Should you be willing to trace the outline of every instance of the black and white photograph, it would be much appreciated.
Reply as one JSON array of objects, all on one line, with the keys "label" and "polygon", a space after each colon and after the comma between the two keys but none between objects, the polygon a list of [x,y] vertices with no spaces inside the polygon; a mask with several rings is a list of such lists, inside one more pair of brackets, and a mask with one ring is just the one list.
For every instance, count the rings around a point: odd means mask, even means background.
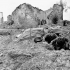
[{"label": "black and white photograph", "polygon": [[70,70],[70,0],[0,0],[0,70]]}]

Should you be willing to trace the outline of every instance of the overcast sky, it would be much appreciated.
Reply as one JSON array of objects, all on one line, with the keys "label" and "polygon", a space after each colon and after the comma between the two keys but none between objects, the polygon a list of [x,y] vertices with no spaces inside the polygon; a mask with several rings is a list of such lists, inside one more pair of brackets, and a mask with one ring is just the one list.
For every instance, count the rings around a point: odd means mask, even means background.
[{"label": "overcast sky", "polygon": [[[31,5],[39,8],[43,10],[46,10],[53,6],[53,4],[58,3],[59,3],[60,0],[0,0],[0,12],[4,12],[3,13],[4,20],[7,20],[7,16],[11,14],[13,11],[14,9],[15,11],[15,8],[21,4],[26,3],[32,4]],[[69,10],[65,13],[64,14],[64,19],[66,19],[70,20],[70,16],[69,16],[70,14],[70,10]],[[62,0],[68,3],[66,4],[69,6],[70,6],[69,3],[70,5],[70,0]]]}]

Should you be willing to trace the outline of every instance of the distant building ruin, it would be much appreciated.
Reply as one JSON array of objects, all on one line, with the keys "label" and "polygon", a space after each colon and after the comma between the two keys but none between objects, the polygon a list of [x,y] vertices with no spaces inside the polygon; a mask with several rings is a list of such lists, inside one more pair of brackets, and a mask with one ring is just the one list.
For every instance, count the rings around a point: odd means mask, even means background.
[{"label": "distant building ruin", "polygon": [[3,23],[3,12],[0,12],[0,24]]}]

